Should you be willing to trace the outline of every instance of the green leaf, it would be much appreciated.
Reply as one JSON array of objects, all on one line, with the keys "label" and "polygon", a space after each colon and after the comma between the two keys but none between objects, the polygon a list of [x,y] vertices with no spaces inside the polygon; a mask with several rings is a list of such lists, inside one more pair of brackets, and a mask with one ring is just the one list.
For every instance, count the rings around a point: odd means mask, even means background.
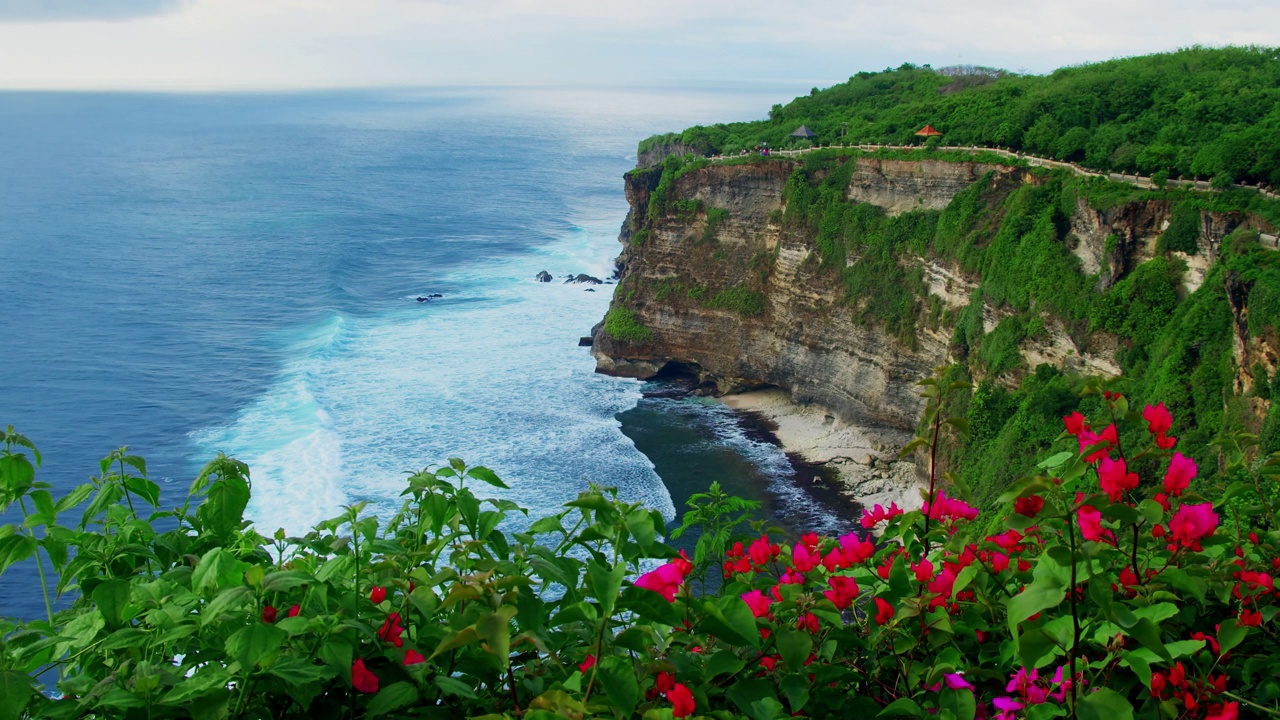
[{"label": "green leaf", "polygon": [[905,716],[918,718],[923,717],[923,713],[919,705],[909,698],[904,697],[897,700],[884,708],[876,717],[901,717]]},{"label": "green leaf", "polygon": [[1113,690],[1106,688],[1097,688],[1085,693],[1078,706],[1077,713],[1081,720],[1133,720],[1133,708],[1129,701]]},{"label": "green leaf", "polygon": [[1148,617],[1141,617],[1133,626],[1124,631],[1126,635],[1135,638],[1145,647],[1167,661],[1173,660],[1161,639],[1158,627]]},{"label": "green leaf", "polygon": [[602,659],[598,666],[598,675],[617,715],[628,718],[632,715],[639,700],[640,693],[634,669],[628,659],[614,655]]},{"label": "green leaf", "polygon": [[1030,628],[1018,638],[1018,650],[1023,665],[1028,668],[1039,667],[1044,663],[1040,663],[1041,659],[1051,656],[1057,645],[1054,640],[1039,628]]},{"label": "green leaf", "polygon": [[1061,466],[1070,460],[1076,457],[1076,453],[1069,451],[1063,451],[1053,455],[1037,464],[1037,468],[1045,470],[1050,470]]},{"label": "green leaf", "polygon": [[510,645],[511,621],[518,611],[514,605],[503,605],[494,611],[480,615],[475,625],[476,634],[486,645],[486,649],[497,657],[501,666],[506,669],[510,661]]},{"label": "green leaf", "polygon": [[476,466],[467,471],[466,476],[472,478],[476,479],[502,489],[510,489],[491,469],[481,466]]},{"label": "green leaf", "polygon": [[[759,703],[761,711],[768,710],[770,700],[781,711],[781,705],[778,701],[774,684],[768,680],[757,678],[745,678],[738,681],[726,691],[726,696],[732,701],[745,713],[756,718],[754,707]],[[765,717],[772,718],[771,714]]]},{"label": "green leaf", "polygon": [[594,623],[599,616],[596,606],[588,602],[583,601],[566,606],[550,619],[549,627],[559,627],[569,623],[578,622]]},{"label": "green leaf", "polygon": [[1150,688],[1151,678],[1152,674],[1149,663],[1146,660],[1134,653],[1126,651],[1122,653],[1122,658],[1127,661],[1129,666],[1146,687]]},{"label": "green leaf", "polygon": [[755,648],[759,646],[760,638],[755,619],[746,603],[737,596],[727,596],[703,602],[704,615],[700,624],[704,630],[733,644],[749,646]]},{"label": "green leaf", "polygon": [[445,637],[433,652],[431,658],[437,657],[441,654],[462,646],[478,641],[480,638],[474,626],[468,626]]},{"label": "green leaf", "polygon": [[601,614],[606,617],[612,615],[626,571],[625,564],[620,563],[610,568],[592,559],[587,565],[587,586],[601,606]]},{"label": "green leaf", "polygon": [[307,573],[299,570],[287,570],[273,572],[265,576],[262,582],[262,591],[267,592],[284,592],[314,581],[313,577]]},{"label": "green leaf", "polygon": [[731,651],[723,650],[711,655],[707,662],[705,674],[708,679],[712,679],[720,675],[737,673],[745,666],[746,662]]},{"label": "green leaf", "polygon": [[115,631],[105,638],[99,648],[101,650],[116,650],[128,647],[145,647],[147,634],[138,628],[126,627]]},{"label": "green leaf", "polygon": [[796,672],[801,671],[812,650],[813,644],[812,638],[807,632],[796,630],[778,630],[776,643],[784,662],[789,670]]},{"label": "green leaf", "polygon": [[780,684],[781,689],[789,704],[793,714],[799,712],[807,703],[809,699],[809,682],[803,673],[796,673],[785,676]]},{"label": "green leaf", "polygon": [[[1048,576],[1037,579],[1022,592],[1008,601],[1008,621],[1011,634],[1016,636],[1018,624],[1039,612],[1055,607],[1061,603],[1066,596],[1065,589],[1055,578]],[[1040,559],[1037,564],[1045,564],[1047,559]]]},{"label": "green leaf", "polygon": [[366,717],[376,717],[408,706],[415,702],[419,699],[419,693],[416,687],[411,683],[402,681],[391,684],[381,689],[370,702],[366,711]]},{"label": "green leaf", "polygon": [[200,614],[200,621],[202,625],[219,621],[224,613],[234,610],[239,610],[253,600],[252,590],[244,585],[225,589],[218,593],[204,608]]},{"label": "green leaf", "polygon": [[192,589],[197,593],[209,590],[217,590],[227,586],[240,585],[243,581],[243,576],[249,565],[234,557],[230,551],[220,547],[216,547],[205,554],[196,565],[192,575]]},{"label": "green leaf", "polygon": [[271,675],[279,678],[292,686],[298,686],[329,679],[335,676],[334,669],[326,665],[317,665],[307,660],[294,657],[285,657],[278,660],[267,672]]},{"label": "green leaf", "polygon": [[107,629],[114,630],[122,624],[124,610],[130,596],[130,584],[128,580],[117,578],[106,581],[97,586],[92,593],[92,599],[102,615],[106,624]]},{"label": "green leaf", "polygon": [[941,708],[951,711],[958,720],[973,720],[976,714],[976,702],[973,692],[969,690],[945,688],[941,691],[940,702]]},{"label": "green leaf", "polygon": [[628,531],[645,554],[651,551],[656,535],[656,530],[652,516],[643,506],[638,506],[627,513],[625,519]]},{"label": "green leaf", "polygon": [[197,669],[192,676],[180,682],[168,693],[163,697],[162,702],[166,704],[178,704],[219,691],[226,694],[228,684],[232,681],[232,677],[222,666],[211,663]]},{"label": "green leaf", "polygon": [[468,699],[476,699],[477,695],[469,685],[456,678],[442,675],[437,675],[432,682],[444,693],[451,695]]},{"label": "green leaf", "polygon": [[622,591],[620,602],[620,608],[634,613],[643,619],[673,627],[681,625],[682,619],[674,604],[668,601],[660,594],[651,590],[632,586]]},{"label": "green leaf", "polygon": [[237,660],[245,671],[249,672],[259,666],[265,667],[270,666],[283,643],[288,637],[286,632],[274,626],[261,623],[254,623],[238,630],[227,639],[225,646],[227,653]]},{"label": "green leaf", "polygon": [[9,671],[0,673],[0,720],[19,720],[22,716],[23,711],[35,693],[32,683],[32,679],[24,673]]},{"label": "green leaf", "polygon": [[564,533],[561,517],[557,515],[541,518],[532,523],[526,531],[531,534],[543,534],[557,532]]},{"label": "green leaf", "polygon": [[90,483],[86,483],[76,487],[57,501],[54,508],[56,513],[60,513],[75,507],[92,495],[95,487]]},{"label": "green leaf", "polygon": [[1236,619],[1230,619],[1220,624],[1217,635],[1217,638],[1221,648],[1221,653],[1224,654],[1239,645],[1247,635],[1248,631],[1246,627],[1240,625]]}]

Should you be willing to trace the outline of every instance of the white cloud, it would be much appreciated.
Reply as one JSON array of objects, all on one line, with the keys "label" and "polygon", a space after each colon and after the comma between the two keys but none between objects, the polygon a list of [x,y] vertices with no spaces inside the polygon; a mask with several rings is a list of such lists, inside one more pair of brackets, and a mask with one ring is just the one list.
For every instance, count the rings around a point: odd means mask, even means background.
[{"label": "white cloud", "polygon": [[1280,44],[1280,8],[1241,0],[1076,0],[1072,2],[924,1],[812,0],[794,8],[760,0],[645,0],[189,0],[184,4],[155,0],[122,1],[112,23],[83,9],[110,5],[110,0],[55,0],[43,23],[12,22],[20,5],[29,9],[36,0],[0,0],[0,87],[168,89],[287,88],[454,84],[601,84],[678,83],[692,80],[791,81],[819,85],[842,80],[855,72],[912,63],[992,65],[1041,72],[1066,64],[1173,49],[1192,44]]}]

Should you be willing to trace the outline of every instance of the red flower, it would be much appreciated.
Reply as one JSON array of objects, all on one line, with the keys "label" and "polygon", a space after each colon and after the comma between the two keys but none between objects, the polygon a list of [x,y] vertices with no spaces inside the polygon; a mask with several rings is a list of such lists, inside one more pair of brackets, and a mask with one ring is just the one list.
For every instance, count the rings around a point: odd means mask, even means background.
[{"label": "red flower", "polygon": [[1166,685],[1165,677],[1159,672],[1152,673],[1150,688],[1150,695],[1154,698],[1160,698]]},{"label": "red flower", "polygon": [[845,576],[832,576],[827,579],[831,589],[823,591],[823,595],[835,605],[838,609],[843,610],[850,606],[859,593],[859,589],[854,578]]},{"label": "red flower", "polygon": [[1086,457],[1086,462],[1093,463],[1109,455],[1110,449],[1118,444],[1118,432],[1115,425],[1111,424],[1099,435],[1086,430],[1082,431],[1077,436],[1081,452],[1098,445],[1098,449],[1093,452]]},{"label": "red flower", "polygon": [[1206,715],[1205,720],[1237,720],[1238,716],[1238,702],[1232,702],[1226,703],[1219,707],[1215,706],[1210,708],[1210,714]]},{"label": "red flower", "polygon": [[371,603],[378,604],[384,601],[386,597],[386,590],[384,587],[374,586],[371,591],[370,596]]},{"label": "red flower", "polygon": [[677,718],[683,718],[693,714],[696,707],[693,695],[689,689],[683,684],[676,683],[669,693],[667,693],[667,698],[672,702],[673,708],[673,716]]},{"label": "red flower", "polygon": [[1043,509],[1045,502],[1043,498],[1037,495],[1031,495],[1031,496],[1019,498],[1015,500],[1014,507],[1015,512],[1026,517],[1034,517]]},{"label": "red flower", "polygon": [[933,503],[925,502],[922,507],[922,511],[930,518],[935,520],[948,519],[954,522],[961,519],[972,520],[977,517],[978,510],[970,506],[962,500],[947,497],[944,491],[939,491]]},{"label": "red flower", "polygon": [[767,672],[773,671],[778,661],[778,656],[762,656],[759,661],[762,668]]},{"label": "red flower", "polygon": [[853,532],[839,537],[839,544],[845,563],[849,565],[860,564],[871,558],[876,552],[875,544],[868,540],[858,538]]},{"label": "red flower", "polygon": [[758,567],[763,567],[772,559],[777,557],[780,553],[780,547],[770,542],[768,536],[762,536],[753,542],[746,552],[751,562]]},{"label": "red flower", "polygon": [[425,657],[418,652],[412,649],[407,649],[403,661],[403,665],[409,666],[425,662]]},{"label": "red flower", "polygon": [[1078,412],[1073,412],[1069,415],[1064,417],[1064,424],[1068,433],[1077,436],[1083,431],[1088,430],[1088,426],[1083,415]]},{"label": "red flower", "polygon": [[801,630],[807,630],[811,633],[816,633],[820,630],[819,622],[816,616],[807,612],[799,618],[796,627]]},{"label": "red flower", "polygon": [[352,685],[357,691],[365,693],[376,693],[379,689],[379,681],[376,675],[375,675],[365,667],[362,659],[356,659],[352,666],[351,675]]},{"label": "red flower", "polygon": [[1176,445],[1177,439],[1174,437],[1163,435],[1156,436],[1155,443],[1161,449],[1171,449]]},{"label": "red flower", "polygon": [[1163,435],[1171,429],[1172,419],[1171,415],[1165,407],[1162,401],[1155,406],[1147,405],[1143,412],[1143,417],[1148,423],[1149,432],[1154,436]]},{"label": "red flower", "polygon": [[898,515],[902,515],[904,511],[898,508],[895,501],[886,509],[877,503],[871,511],[865,511],[861,521],[862,526],[866,529],[871,529],[880,521],[887,520]]},{"label": "red flower", "polygon": [[1164,489],[1166,493],[1175,497],[1179,496],[1189,485],[1190,480],[1197,475],[1197,466],[1192,460],[1184,456],[1179,452],[1175,452],[1164,477]]},{"label": "red flower", "polygon": [[890,603],[877,596],[874,600],[877,608],[876,621],[878,625],[885,625],[894,617],[895,611],[894,607]]},{"label": "red flower", "polygon": [[261,614],[261,618],[264,623],[270,624],[275,622],[277,616],[277,612],[276,608],[270,605],[264,606]]},{"label": "red flower", "polygon": [[1099,510],[1089,505],[1083,505],[1077,511],[1077,520],[1084,540],[1099,541],[1111,533],[1102,528],[1102,518]]},{"label": "red flower", "polygon": [[299,615],[300,611],[300,604],[295,604],[288,610],[287,615],[289,617],[295,617]]},{"label": "red flower", "polygon": [[911,565],[917,581],[923,583],[928,581],[933,575],[934,568],[931,562],[927,559],[922,559],[919,563]]},{"label": "red flower", "polygon": [[1261,613],[1256,611],[1252,611],[1247,609],[1242,609],[1239,619],[1240,625],[1247,627],[1256,627],[1260,626],[1263,620]]},{"label": "red flower", "polygon": [[403,641],[401,637],[403,629],[400,623],[401,618],[398,613],[393,612],[388,614],[377,634],[378,638],[386,642],[392,643],[397,649],[403,645]]},{"label": "red flower", "polygon": [[674,677],[671,673],[665,672],[660,672],[655,679],[655,686],[659,693],[666,694],[670,692],[675,686]]},{"label": "red flower", "polygon": [[581,672],[585,674],[588,671],[596,664],[596,657],[592,654],[588,654],[584,662],[580,663],[578,666]]},{"label": "red flower", "polygon": [[1140,478],[1136,473],[1128,473],[1125,459],[1113,461],[1109,458],[1103,457],[1098,469],[1100,486],[1108,495],[1112,502],[1120,502],[1126,493],[1136,488]]},{"label": "red flower", "polygon": [[810,571],[817,567],[821,560],[821,555],[817,552],[812,550],[805,544],[801,543],[794,546],[792,552],[792,560],[796,570],[802,573]]}]

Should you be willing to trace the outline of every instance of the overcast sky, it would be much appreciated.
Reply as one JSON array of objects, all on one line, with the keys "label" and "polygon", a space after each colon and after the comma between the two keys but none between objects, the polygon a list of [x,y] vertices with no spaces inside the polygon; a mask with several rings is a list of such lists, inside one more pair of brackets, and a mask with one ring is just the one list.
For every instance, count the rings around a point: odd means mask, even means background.
[{"label": "overcast sky", "polygon": [[691,83],[796,83],[823,86],[842,81],[855,72],[912,63],[933,65],[978,64],[1042,73],[1062,65],[1167,50],[1194,44],[1280,44],[1280,2],[1269,0],[927,0],[770,0],[172,0],[0,0],[0,88],[205,90],[454,85],[664,85]]}]

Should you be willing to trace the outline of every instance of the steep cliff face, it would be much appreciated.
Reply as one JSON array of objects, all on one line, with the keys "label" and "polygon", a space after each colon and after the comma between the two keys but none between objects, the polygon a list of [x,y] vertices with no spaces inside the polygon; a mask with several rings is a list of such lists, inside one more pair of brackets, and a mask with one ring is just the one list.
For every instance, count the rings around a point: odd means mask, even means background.
[{"label": "steep cliff face", "polygon": [[[823,407],[837,421],[860,429],[874,447],[888,453],[908,440],[924,409],[916,383],[938,366],[957,361],[952,341],[955,318],[968,306],[980,279],[952,262],[906,253],[896,262],[917,269],[925,289],[920,319],[910,337],[895,336],[879,323],[858,316],[859,298],[850,298],[839,269],[825,263],[815,234],[782,221],[788,180],[801,161],[734,165],[714,164],[684,173],[660,191],[660,168],[632,171],[625,182],[630,211],[622,233],[621,278],[611,312],[624,312],[647,331],[621,339],[601,325],[593,335],[599,372],[647,379],[664,372],[692,373],[702,381],[707,392],[722,394],[773,385],[786,391],[795,402]],[[1025,183],[1044,183],[1044,176],[1023,168],[965,162],[904,160],[858,157],[843,196],[851,203],[871,203],[893,216],[918,209],[940,210],[979,180],[1006,194]],[[1172,210],[1167,200],[1141,200],[1097,211],[1083,197],[1065,212],[1060,241],[1079,259],[1084,276],[1096,276],[1097,290],[1104,291],[1157,251],[1158,238],[1169,227]],[[1105,333],[1081,333],[1082,324],[1045,316],[1044,328],[1017,345],[1028,370],[1044,362],[1070,372],[1114,375],[1121,371],[1114,354],[1122,343]],[[1234,213],[1201,213],[1195,253],[1173,253],[1185,261],[1184,293],[1200,287],[1225,235],[1253,219]],[[1013,310],[985,303],[981,310],[983,330],[990,334]],[[1261,352],[1244,339],[1237,344],[1238,361],[1245,367]],[[657,210],[650,206],[654,193],[665,193]],[[1000,381],[1016,384],[1017,373]],[[861,261],[851,254],[848,267]]]}]

